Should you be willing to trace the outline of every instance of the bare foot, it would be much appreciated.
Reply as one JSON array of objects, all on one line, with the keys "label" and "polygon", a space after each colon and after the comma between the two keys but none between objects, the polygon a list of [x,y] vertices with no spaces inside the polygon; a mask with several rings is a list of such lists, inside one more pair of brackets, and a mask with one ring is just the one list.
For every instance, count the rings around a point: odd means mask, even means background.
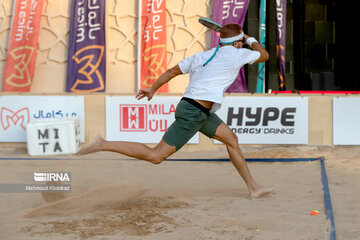
[{"label": "bare foot", "polygon": [[90,143],[82,147],[81,148],[78,153],[80,155],[92,153],[99,151],[102,151],[102,144],[104,141],[104,140],[101,136],[97,135]]},{"label": "bare foot", "polygon": [[249,191],[249,194],[251,198],[257,198],[265,195],[272,192],[273,190],[274,192],[275,186],[268,187],[264,187],[259,185],[255,190]]}]

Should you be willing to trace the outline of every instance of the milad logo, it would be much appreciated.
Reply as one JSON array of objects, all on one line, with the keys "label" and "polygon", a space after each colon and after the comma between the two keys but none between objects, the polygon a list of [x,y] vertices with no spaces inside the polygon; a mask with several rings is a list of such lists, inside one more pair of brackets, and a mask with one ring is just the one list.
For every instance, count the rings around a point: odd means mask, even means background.
[{"label": "milad logo", "polygon": [[71,180],[71,173],[69,172],[34,172],[34,181],[39,182],[70,182]]},{"label": "milad logo", "polygon": [[147,131],[147,105],[145,104],[120,104],[120,131],[141,131]]}]

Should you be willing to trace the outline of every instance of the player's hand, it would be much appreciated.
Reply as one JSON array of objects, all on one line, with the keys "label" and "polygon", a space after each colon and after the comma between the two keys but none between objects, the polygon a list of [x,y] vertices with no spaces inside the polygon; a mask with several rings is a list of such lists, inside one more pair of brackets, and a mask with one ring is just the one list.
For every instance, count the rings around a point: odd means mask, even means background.
[{"label": "player's hand", "polygon": [[248,35],[244,33],[245,43],[243,43],[247,45],[247,39],[250,37]]},{"label": "player's hand", "polygon": [[149,98],[148,99],[149,102],[152,98],[154,93],[151,88],[147,88],[145,89],[140,89],[137,94],[136,97],[137,100],[139,100],[145,97]]}]

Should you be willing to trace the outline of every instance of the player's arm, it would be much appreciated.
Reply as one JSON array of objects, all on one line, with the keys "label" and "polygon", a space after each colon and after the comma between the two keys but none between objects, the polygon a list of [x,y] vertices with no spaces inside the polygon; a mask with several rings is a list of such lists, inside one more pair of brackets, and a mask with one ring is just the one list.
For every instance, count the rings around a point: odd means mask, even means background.
[{"label": "player's arm", "polygon": [[181,71],[179,66],[177,64],[176,66],[164,72],[154,83],[150,88],[142,89],[139,90],[136,96],[136,97],[138,100],[143,98],[146,97],[150,100],[152,99],[154,93],[163,85],[170,81],[170,80],[178,75],[182,74],[182,71]]},{"label": "player's arm", "polygon": [[269,54],[265,48],[259,43],[257,42],[255,38],[250,38],[249,36],[245,35],[246,43],[253,49],[251,50],[258,51],[260,53],[260,57],[253,63],[259,63],[267,61],[269,58]]}]

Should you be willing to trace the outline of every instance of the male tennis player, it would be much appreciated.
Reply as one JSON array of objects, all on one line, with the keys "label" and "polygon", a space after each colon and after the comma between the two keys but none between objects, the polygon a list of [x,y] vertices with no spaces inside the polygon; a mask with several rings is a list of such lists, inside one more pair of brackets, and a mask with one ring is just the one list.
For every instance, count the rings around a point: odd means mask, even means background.
[{"label": "male tennis player", "polygon": [[[155,164],[159,164],[178,150],[191,139],[194,134],[199,131],[209,137],[219,140],[225,144],[230,158],[233,164],[247,185],[250,197],[259,197],[272,191],[275,187],[265,187],[258,184],[252,177],[239,147],[237,137],[233,132],[214,112],[220,108],[224,91],[227,89],[236,78],[242,65],[264,62],[269,58],[268,52],[255,38],[247,36],[238,24],[228,24],[223,27],[220,32],[220,43],[218,47],[204,52],[200,52],[181,61],[179,64],[163,73],[150,88],[139,90],[136,96],[137,100],[146,97],[151,100],[155,92],[164,84],[168,82],[177,75],[189,73],[190,77],[190,82],[184,94],[176,109],[175,116],[175,121],[167,130],[159,144],[151,148],[142,143],[118,141],[105,141],[102,137],[98,136],[87,146],[83,147],[78,154],[85,154],[100,151],[111,151],[120,153],[128,156],[145,160]],[[246,43],[252,50],[243,47]]]}]

